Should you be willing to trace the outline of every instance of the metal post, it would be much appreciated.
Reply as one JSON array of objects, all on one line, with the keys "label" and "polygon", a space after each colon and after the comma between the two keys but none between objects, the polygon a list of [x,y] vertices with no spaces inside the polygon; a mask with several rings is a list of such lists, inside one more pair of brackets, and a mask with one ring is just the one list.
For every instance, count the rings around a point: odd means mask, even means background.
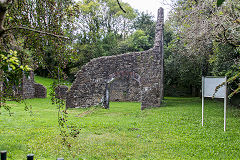
[{"label": "metal post", "polygon": [[202,77],[202,127],[204,124],[204,89],[205,77]]},{"label": "metal post", "polygon": [[27,160],[33,160],[34,156],[34,154],[28,154],[27,156]]},{"label": "metal post", "polygon": [[224,133],[226,130],[226,119],[227,105],[227,77],[225,77],[225,90],[226,94],[225,92],[224,103]]},{"label": "metal post", "polygon": [[7,160],[7,151],[1,151],[1,160]]}]

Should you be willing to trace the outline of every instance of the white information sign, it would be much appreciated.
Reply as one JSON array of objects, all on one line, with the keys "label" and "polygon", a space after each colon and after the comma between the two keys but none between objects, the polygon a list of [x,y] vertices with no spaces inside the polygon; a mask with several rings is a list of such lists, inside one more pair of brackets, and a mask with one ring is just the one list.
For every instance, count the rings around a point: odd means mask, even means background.
[{"label": "white information sign", "polygon": [[[225,77],[202,77],[202,127],[204,124],[204,97],[225,98],[224,99],[224,131],[226,131],[226,115],[227,97],[227,82],[226,84],[227,78]],[[220,87],[217,92],[216,93],[216,88],[218,87]],[[222,87],[219,86],[222,85]],[[223,86],[222,84],[224,84]]]},{"label": "white information sign", "polygon": [[225,91],[225,86],[221,86],[215,94],[215,91],[217,87],[225,82],[225,78],[209,77],[204,77],[204,97],[213,97],[214,95],[214,98],[225,98],[226,90]]}]

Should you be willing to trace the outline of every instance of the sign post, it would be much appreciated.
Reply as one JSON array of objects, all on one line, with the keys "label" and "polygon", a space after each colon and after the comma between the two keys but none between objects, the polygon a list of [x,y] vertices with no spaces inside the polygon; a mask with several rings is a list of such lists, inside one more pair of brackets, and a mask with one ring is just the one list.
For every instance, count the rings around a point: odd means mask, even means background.
[{"label": "sign post", "polygon": [[227,79],[225,76],[225,84],[224,88],[225,86],[225,91],[224,104],[224,131],[226,131],[226,119],[227,105]]},{"label": "sign post", "polygon": [[205,81],[204,83],[205,78],[203,76],[202,78],[202,127],[204,124],[204,87]]},{"label": "sign post", "polygon": [[[206,97],[223,98],[224,98],[224,131],[226,131],[226,117],[227,99],[227,78],[225,77],[202,77],[202,127],[204,124],[204,98]],[[216,88],[218,88],[217,92],[216,93]]]}]

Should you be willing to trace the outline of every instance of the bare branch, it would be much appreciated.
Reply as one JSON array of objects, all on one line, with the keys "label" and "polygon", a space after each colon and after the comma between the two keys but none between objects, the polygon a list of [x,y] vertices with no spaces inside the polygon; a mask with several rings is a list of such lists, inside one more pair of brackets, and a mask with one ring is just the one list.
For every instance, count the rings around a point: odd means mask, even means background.
[{"label": "bare branch", "polygon": [[48,35],[59,38],[68,39],[69,41],[70,38],[64,36],[58,35],[51,33],[37,30],[30,28],[24,27],[18,26],[20,27],[16,27],[5,29],[4,32],[7,32],[11,30],[15,30],[20,29],[27,30],[38,33]]},{"label": "bare branch", "polygon": [[122,7],[119,1],[120,0],[117,0],[117,2],[121,10],[125,13],[127,12],[122,8]]}]

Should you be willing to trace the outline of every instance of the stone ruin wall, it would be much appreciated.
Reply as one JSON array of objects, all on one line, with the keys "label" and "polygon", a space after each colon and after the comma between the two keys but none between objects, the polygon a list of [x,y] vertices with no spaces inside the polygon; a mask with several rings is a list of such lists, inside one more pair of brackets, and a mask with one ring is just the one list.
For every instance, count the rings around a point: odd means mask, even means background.
[{"label": "stone ruin wall", "polygon": [[128,77],[122,77],[124,78],[120,78],[114,81],[110,85],[110,101],[131,101],[140,102],[141,100],[141,91],[139,83],[135,80],[132,79]]},{"label": "stone ruin wall", "polygon": [[24,100],[25,99],[34,98],[35,93],[34,82],[34,76],[33,72],[30,72],[30,73],[27,77],[24,73],[23,76],[21,87],[21,92],[20,94]]},{"label": "stone ruin wall", "polygon": [[[81,68],[81,70],[77,73],[76,78],[71,88],[68,92],[66,100],[66,108],[91,107],[89,106],[99,105],[103,99],[106,90],[106,86],[111,74],[121,75],[112,82],[112,86],[110,88],[110,101],[111,99],[111,94],[119,88],[124,90],[123,84],[125,83],[131,86],[138,86],[139,90],[135,89],[129,96],[129,100],[133,100],[136,96],[136,92],[138,92],[138,101],[141,101],[141,109],[149,107],[158,107],[161,105],[161,101],[163,97],[163,21],[163,10],[161,7],[158,11],[158,18],[157,22],[156,29],[155,43],[153,48],[149,50],[141,52],[136,52],[124,54],[113,56],[103,57],[97,58],[92,60]],[[134,79],[127,83],[122,80],[122,78],[128,78],[130,73],[134,73],[140,75],[140,83],[136,84],[138,82],[130,82]],[[112,99],[117,99],[117,97],[112,97]],[[116,95],[120,93],[121,91],[114,94]],[[129,90],[134,87],[128,87]]]},{"label": "stone ruin wall", "polygon": [[23,99],[36,98],[46,98],[47,94],[47,92],[46,88],[42,85],[34,82],[34,74],[32,70],[28,76],[24,75],[23,76],[21,87],[21,91],[20,95],[21,95]]},{"label": "stone ruin wall", "polygon": [[64,85],[58,85],[55,89],[55,94],[56,98],[61,99],[66,99],[68,90],[68,87]]},{"label": "stone ruin wall", "polygon": [[34,98],[46,98],[47,96],[47,88],[46,90],[45,86],[41,85],[43,84],[34,83],[34,90],[35,88]]}]

